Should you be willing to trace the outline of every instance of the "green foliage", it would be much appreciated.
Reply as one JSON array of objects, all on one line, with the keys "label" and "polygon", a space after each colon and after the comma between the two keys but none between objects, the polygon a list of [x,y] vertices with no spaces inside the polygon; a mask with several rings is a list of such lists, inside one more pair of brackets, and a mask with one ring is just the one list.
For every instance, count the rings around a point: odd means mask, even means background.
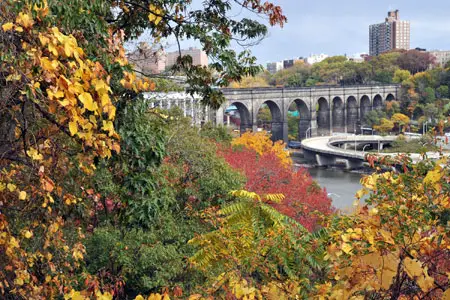
[{"label": "green foliage", "polygon": [[391,147],[386,147],[382,152],[389,153],[424,153],[430,151],[436,151],[439,149],[434,144],[431,138],[427,136],[425,136],[419,139],[408,140],[404,138],[403,139],[401,134],[392,144]]},{"label": "green foliage", "polygon": [[288,131],[291,136],[295,137],[295,141],[296,140],[298,139],[298,135],[299,125],[300,116],[295,116],[288,114]]},{"label": "green foliage", "polygon": [[227,144],[231,143],[232,137],[228,129],[224,126],[215,126],[212,122],[208,122],[201,127],[200,134],[201,136],[212,140],[219,143]]},{"label": "green foliage", "polygon": [[437,96],[440,98],[448,98],[449,96],[449,87],[446,85],[443,85],[439,86],[436,90]]},{"label": "green foliage", "polygon": [[365,115],[364,121],[368,126],[372,127],[380,124],[382,118],[386,118],[386,116],[387,116],[385,112],[381,110],[372,110]]},{"label": "green foliage", "polygon": [[[95,228],[92,236],[88,236],[86,245],[89,273],[104,276],[103,280],[123,279],[126,283],[126,293],[130,295],[145,292],[157,291],[166,286],[179,286],[187,291],[205,279],[197,272],[189,269],[186,258],[194,254],[194,248],[187,243],[196,234],[208,231],[210,227],[199,218],[200,210],[228,202],[228,190],[240,188],[244,182],[242,176],[233,171],[223,160],[216,155],[216,147],[211,138],[228,139],[225,129],[217,129],[207,125],[201,130],[191,126],[191,120],[182,116],[182,112],[176,108],[170,111],[160,112],[154,109],[149,109],[146,101],[137,99],[133,106],[123,109],[121,119],[122,152],[112,160],[99,164],[95,178],[97,191],[106,197],[98,204],[94,214],[98,224]],[[107,203],[113,200],[114,206]]]},{"label": "green foliage", "polygon": [[394,122],[393,122],[390,120],[385,118],[381,118],[379,121],[379,124],[373,126],[373,128],[381,133],[387,133],[391,131],[394,127]]},{"label": "green foliage", "polygon": [[432,103],[436,100],[435,91],[432,87],[426,87],[422,95],[422,102],[425,103]]},{"label": "green foliage", "polygon": [[399,69],[397,70],[396,70],[394,74],[393,81],[395,83],[402,83],[408,79],[410,78],[411,74],[408,70],[403,70]]},{"label": "green foliage", "polygon": [[304,298],[313,287],[313,282],[308,279],[314,278],[318,282],[324,279],[320,277],[326,267],[321,253],[326,249],[319,239],[323,234],[323,230],[311,234],[298,223],[282,214],[263,201],[256,200],[259,196],[255,197],[250,195],[255,193],[248,193],[248,198],[243,192],[236,202],[225,206],[209,218],[221,220],[216,230],[195,238],[190,243],[201,248],[191,259],[197,269],[205,271],[211,283],[221,279],[216,284],[216,290],[220,290],[227,278],[235,275],[236,270],[239,270],[239,275],[248,280],[254,285],[260,286],[276,282],[280,284],[290,280],[299,282],[301,286],[300,293]]}]

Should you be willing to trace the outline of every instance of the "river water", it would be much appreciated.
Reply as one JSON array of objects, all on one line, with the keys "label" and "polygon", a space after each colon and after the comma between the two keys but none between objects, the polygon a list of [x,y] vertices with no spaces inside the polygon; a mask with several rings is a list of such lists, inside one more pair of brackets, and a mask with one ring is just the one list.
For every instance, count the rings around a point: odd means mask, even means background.
[{"label": "river water", "polygon": [[345,210],[351,208],[355,199],[356,192],[361,189],[360,180],[363,174],[352,171],[347,171],[340,167],[324,168],[310,165],[302,158],[296,157],[292,157],[296,167],[305,167],[311,175],[318,183],[322,187],[326,189],[328,196],[332,199],[332,203],[334,207]]}]

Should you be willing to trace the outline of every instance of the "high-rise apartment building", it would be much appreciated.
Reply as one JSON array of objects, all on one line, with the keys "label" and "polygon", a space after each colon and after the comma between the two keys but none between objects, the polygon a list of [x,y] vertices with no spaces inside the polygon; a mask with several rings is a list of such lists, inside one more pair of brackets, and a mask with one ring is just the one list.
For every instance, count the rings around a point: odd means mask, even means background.
[{"label": "high-rise apartment building", "polygon": [[445,66],[450,60],[450,51],[434,50],[427,52],[429,53],[435,57],[436,59],[435,64],[441,67],[445,67]]},{"label": "high-rise apartment building", "polygon": [[283,67],[283,62],[269,62],[271,63],[267,63],[266,67],[269,73],[274,74],[279,71],[282,70],[283,70],[284,66]]},{"label": "high-rise apartment building", "polygon": [[401,49],[410,50],[410,22],[401,20],[399,16],[399,10],[394,11],[389,11],[388,16],[383,23],[370,25],[369,30],[369,52],[372,57],[394,49]]},{"label": "high-rise apartment building", "polygon": [[[208,65],[208,57],[206,53],[200,49],[199,49],[191,47],[190,48],[181,50],[181,56],[184,56],[189,55],[192,57],[192,61],[193,65],[197,65],[206,66]],[[166,67],[169,68],[176,64],[177,59],[180,55],[180,51],[174,51],[176,52],[172,52],[168,53],[167,58]]]}]

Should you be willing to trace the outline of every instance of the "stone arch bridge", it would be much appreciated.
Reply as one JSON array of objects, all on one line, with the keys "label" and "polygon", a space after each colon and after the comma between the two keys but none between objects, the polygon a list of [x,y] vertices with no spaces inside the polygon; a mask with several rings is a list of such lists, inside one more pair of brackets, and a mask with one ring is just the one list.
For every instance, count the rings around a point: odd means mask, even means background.
[{"label": "stone arch bridge", "polygon": [[291,104],[295,103],[300,116],[299,125],[299,141],[307,137],[327,135],[334,133],[358,133],[364,117],[370,110],[381,110],[385,102],[397,99],[400,85],[365,85],[363,86],[324,86],[305,88],[261,88],[239,89],[223,89],[224,96],[227,100],[217,112],[215,118],[217,124],[224,124],[225,110],[232,105],[236,106],[239,112],[241,121],[240,131],[257,130],[257,116],[259,110],[265,103],[270,110],[272,117],[272,136],[274,140],[288,140],[288,111]]}]

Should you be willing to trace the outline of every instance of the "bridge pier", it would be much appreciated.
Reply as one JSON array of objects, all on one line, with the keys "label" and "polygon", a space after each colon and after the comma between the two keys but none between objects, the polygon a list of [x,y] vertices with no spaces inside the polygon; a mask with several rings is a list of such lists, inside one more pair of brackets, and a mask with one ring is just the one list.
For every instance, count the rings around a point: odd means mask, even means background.
[{"label": "bridge pier", "polygon": [[286,121],[284,121],[282,125],[283,127],[283,139],[284,143],[286,143],[287,144],[289,140],[288,137],[288,122]]},{"label": "bridge pier", "polygon": [[336,158],[335,156],[331,156],[319,154],[316,154],[316,161],[318,165],[318,166],[322,167],[323,166],[330,166],[336,164]]},{"label": "bridge pier", "polygon": [[306,160],[312,162],[316,162],[316,153],[308,150],[307,149],[303,149],[303,155]]},{"label": "bridge pier", "polygon": [[359,168],[363,167],[363,161],[359,160],[346,159],[346,163],[345,163],[347,171],[348,170],[350,170]]},{"label": "bridge pier", "polygon": [[[284,137],[285,126],[287,129],[287,122],[272,122],[271,125],[272,140],[275,141],[282,140],[287,142],[287,135],[286,137],[286,141]],[[283,124],[286,123],[286,126]]]}]

